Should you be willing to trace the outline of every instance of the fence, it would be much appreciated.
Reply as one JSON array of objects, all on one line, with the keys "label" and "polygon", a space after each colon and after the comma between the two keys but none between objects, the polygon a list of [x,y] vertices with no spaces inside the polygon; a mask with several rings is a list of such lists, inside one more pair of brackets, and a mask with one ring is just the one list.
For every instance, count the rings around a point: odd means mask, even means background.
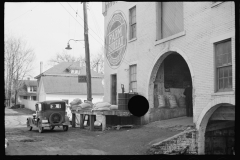
[{"label": "fence", "polygon": [[25,108],[27,108],[31,110],[35,111],[35,104],[39,101],[28,100],[22,99],[21,102],[21,104],[24,104]]}]

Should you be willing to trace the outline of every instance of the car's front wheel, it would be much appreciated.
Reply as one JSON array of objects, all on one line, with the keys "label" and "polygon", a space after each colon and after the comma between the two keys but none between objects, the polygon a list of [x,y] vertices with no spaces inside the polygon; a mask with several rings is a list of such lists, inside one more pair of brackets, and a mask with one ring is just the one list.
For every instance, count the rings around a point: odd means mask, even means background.
[{"label": "car's front wheel", "polygon": [[64,131],[68,131],[68,126],[67,125],[63,125],[63,129]]},{"label": "car's front wheel", "polygon": [[39,133],[42,133],[44,129],[42,126],[42,125],[41,121],[38,121],[38,127]]}]

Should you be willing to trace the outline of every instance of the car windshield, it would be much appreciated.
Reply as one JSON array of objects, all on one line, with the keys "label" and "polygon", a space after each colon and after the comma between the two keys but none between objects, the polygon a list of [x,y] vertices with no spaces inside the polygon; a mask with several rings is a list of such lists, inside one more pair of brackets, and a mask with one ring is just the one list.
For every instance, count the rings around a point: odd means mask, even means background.
[{"label": "car windshield", "polygon": [[61,104],[51,104],[50,107],[50,109],[57,109],[61,108]]}]

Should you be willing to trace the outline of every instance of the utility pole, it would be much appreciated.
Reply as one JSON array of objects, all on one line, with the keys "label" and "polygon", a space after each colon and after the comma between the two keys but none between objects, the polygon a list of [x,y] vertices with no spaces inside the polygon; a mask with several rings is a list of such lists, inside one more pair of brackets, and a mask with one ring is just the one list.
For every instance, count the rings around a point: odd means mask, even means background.
[{"label": "utility pole", "polygon": [[90,62],[90,55],[89,50],[88,33],[88,28],[87,13],[86,2],[81,2],[83,3],[83,7],[84,21],[84,33],[85,49],[85,57],[86,67],[86,71],[87,87],[87,99],[88,101],[92,101],[92,97],[91,84],[91,79]]}]

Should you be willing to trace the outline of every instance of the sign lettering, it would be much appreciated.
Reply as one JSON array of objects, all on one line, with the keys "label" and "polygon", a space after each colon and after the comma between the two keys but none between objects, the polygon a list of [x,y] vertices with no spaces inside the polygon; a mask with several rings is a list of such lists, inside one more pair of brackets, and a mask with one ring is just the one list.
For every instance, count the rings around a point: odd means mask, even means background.
[{"label": "sign lettering", "polygon": [[109,63],[112,68],[117,68],[120,64],[122,60],[126,49],[127,41],[127,27],[126,22],[121,12],[116,12],[118,13],[113,14],[112,18],[109,23],[107,29],[107,33],[105,41],[106,45],[106,57]]}]

